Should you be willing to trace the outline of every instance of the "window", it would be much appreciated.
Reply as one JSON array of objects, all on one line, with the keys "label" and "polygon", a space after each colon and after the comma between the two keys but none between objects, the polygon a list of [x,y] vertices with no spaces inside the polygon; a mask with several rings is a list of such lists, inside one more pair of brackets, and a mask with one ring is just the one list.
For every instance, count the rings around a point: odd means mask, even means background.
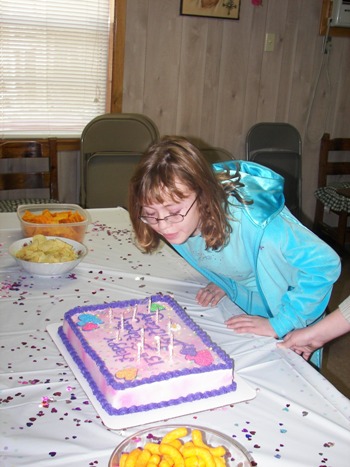
[{"label": "window", "polygon": [[0,0],[0,137],[37,136],[80,137],[83,128],[92,118],[107,111],[109,46],[111,24],[113,20],[113,0]]}]

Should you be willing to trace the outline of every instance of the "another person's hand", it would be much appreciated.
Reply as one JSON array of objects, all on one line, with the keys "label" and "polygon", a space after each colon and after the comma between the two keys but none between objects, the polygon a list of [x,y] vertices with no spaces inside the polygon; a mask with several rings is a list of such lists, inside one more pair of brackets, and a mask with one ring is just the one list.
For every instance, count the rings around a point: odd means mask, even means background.
[{"label": "another person's hand", "polygon": [[289,348],[294,351],[298,354],[302,356],[306,360],[308,360],[313,352],[318,348],[322,347],[323,343],[317,340],[314,335],[313,328],[312,327],[295,330],[289,333],[285,336],[283,342],[278,343],[277,346],[281,348]]},{"label": "another person's hand", "polygon": [[[338,308],[316,323],[305,328],[299,329],[292,331],[285,336],[283,342],[277,344],[278,347],[283,348],[290,348],[298,354],[303,356],[304,359],[308,360],[311,354],[317,349],[323,347],[324,344],[350,331],[350,323],[341,312],[340,308]],[[343,303],[344,307],[349,298],[347,298]]]},{"label": "another person's hand", "polygon": [[224,291],[213,283],[209,283],[206,287],[200,289],[196,296],[196,299],[199,304],[203,306],[216,306],[222,298],[226,295]]},{"label": "another person's hand", "polygon": [[268,336],[276,338],[277,336],[268,319],[258,316],[253,316],[245,314],[234,316],[228,319],[225,323],[229,329],[231,329],[238,333],[251,333],[264,336]]}]

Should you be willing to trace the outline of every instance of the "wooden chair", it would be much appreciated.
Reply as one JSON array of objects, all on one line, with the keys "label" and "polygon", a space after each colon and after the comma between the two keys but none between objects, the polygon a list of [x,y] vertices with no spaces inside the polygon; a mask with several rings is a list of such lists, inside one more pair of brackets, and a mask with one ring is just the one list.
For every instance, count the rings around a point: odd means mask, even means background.
[{"label": "wooden chair", "polygon": [[57,148],[57,138],[47,138],[49,139],[27,140],[0,140],[0,211],[5,212],[16,211],[19,204],[21,204],[58,202]]},{"label": "wooden chair", "polygon": [[316,202],[316,206],[314,222],[314,231],[321,237],[343,250],[346,243],[350,241],[350,229],[347,224],[350,213],[350,138],[339,138],[331,139],[329,134],[325,133],[321,139],[319,163],[318,187],[315,192]]}]

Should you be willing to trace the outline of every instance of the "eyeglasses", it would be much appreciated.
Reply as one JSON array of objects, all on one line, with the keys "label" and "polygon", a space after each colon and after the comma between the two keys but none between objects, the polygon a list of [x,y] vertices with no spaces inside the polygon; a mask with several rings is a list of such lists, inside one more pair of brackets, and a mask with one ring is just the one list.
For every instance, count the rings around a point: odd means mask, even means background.
[{"label": "eyeglasses", "polygon": [[171,214],[163,218],[158,218],[151,216],[139,216],[139,219],[143,222],[147,224],[154,225],[162,221],[169,222],[167,223],[173,224],[182,222],[190,211],[193,206],[197,200],[197,196],[185,214]]}]

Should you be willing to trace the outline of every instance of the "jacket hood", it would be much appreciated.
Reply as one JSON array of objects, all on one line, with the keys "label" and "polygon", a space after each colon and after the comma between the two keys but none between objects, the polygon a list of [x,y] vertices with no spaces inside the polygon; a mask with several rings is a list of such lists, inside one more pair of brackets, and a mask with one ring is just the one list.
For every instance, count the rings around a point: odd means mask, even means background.
[{"label": "jacket hood", "polygon": [[[253,204],[248,205],[240,204],[243,209],[252,222],[263,227],[271,221],[283,208],[285,204],[285,200],[283,191],[284,187],[284,178],[270,169],[254,162],[241,160],[222,162],[213,164],[214,171],[217,172],[228,169],[233,177],[237,169],[240,173],[242,182],[245,186],[236,188],[236,190],[244,200],[252,200]],[[236,200],[233,204],[237,205]]]}]

